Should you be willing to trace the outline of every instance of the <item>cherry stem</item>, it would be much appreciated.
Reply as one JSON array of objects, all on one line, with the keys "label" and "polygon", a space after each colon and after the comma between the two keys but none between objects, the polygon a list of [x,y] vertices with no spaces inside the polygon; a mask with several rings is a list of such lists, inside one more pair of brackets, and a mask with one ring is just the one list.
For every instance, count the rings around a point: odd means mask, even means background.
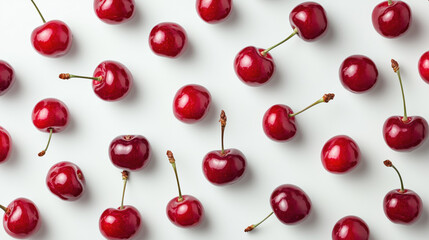
[{"label": "cherry stem", "polygon": [[0,204],[0,209],[1,209],[6,212],[7,212],[7,208]]},{"label": "cherry stem", "polygon": [[331,93],[327,93],[329,94],[326,94],[321,98],[312,104],[300,111],[296,113],[290,114],[289,113],[289,117],[293,117],[301,113],[318,104],[323,102],[327,103],[331,100],[334,99],[335,94]]},{"label": "cherry stem", "polygon": [[33,0],[31,0],[31,1],[35,7],[39,14],[42,19],[43,23],[47,23],[46,22],[44,18],[39,9]]},{"label": "cherry stem", "polygon": [[45,149],[38,153],[38,156],[41,157],[45,155],[47,150],[48,150],[49,145],[52,137],[53,129],[51,128],[49,128],[50,131],[48,141],[46,146]]},{"label": "cherry stem", "polygon": [[90,77],[86,76],[74,75],[67,73],[61,73],[59,76],[60,79],[67,80],[73,78],[89,79],[97,81],[102,81],[102,77]]},{"label": "cherry stem", "polygon": [[124,199],[126,187],[129,175],[128,171],[125,171],[125,169],[122,173],[122,178],[124,181],[123,190],[121,204],[120,209],[123,209],[124,207]]},{"label": "cherry stem", "polygon": [[227,118],[225,113],[224,110],[221,110],[220,118],[219,122],[221,123],[221,154],[224,154],[224,134]]},{"label": "cherry stem", "polygon": [[402,97],[403,101],[404,115],[402,119],[403,122],[407,122],[408,119],[407,114],[405,98],[403,86],[401,77],[400,72],[400,70],[398,62],[393,59],[391,59],[391,65],[395,73],[397,73],[397,75],[399,79],[401,89]]},{"label": "cherry stem", "polygon": [[391,6],[389,5],[393,4],[392,0],[388,0],[388,5]]},{"label": "cherry stem", "polygon": [[288,36],[287,38],[271,47],[265,50],[261,53],[263,55],[261,56],[266,56],[268,52],[280,45],[287,41],[291,38],[298,33],[298,29],[296,28],[294,28],[293,33]]},{"label": "cherry stem", "polygon": [[263,219],[263,220],[256,224],[253,224],[247,227],[244,231],[247,232],[251,231],[262,223],[270,217],[274,212],[272,212],[267,216]]},{"label": "cherry stem", "polygon": [[180,186],[177,170],[175,162],[175,159],[172,152],[169,150],[168,149],[167,154],[168,158],[173,168],[175,175],[178,188],[179,195],[178,200],[179,202],[183,201],[183,199]]},{"label": "cherry stem", "polygon": [[399,177],[401,185],[401,189],[400,192],[404,192],[405,191],[403,181],[401,175],[398,170],[393,164],[390,160],[386,160],[383,162],[385,166],[390,167],[392,167],[397,173]]}]

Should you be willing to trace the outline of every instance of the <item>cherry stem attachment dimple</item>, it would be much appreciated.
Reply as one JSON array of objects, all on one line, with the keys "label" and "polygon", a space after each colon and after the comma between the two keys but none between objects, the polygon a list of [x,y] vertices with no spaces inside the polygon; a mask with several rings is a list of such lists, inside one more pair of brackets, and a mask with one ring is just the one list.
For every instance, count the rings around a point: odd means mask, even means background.
[{"label": "cherry stem attachment dimple", "polygon": [[334,99],[335,94],[331,93],[327,93],[329,94],[326,94],[321,98],[312,104],[300,111],[292,114],[289,114],[289,117],[293,117],[301,113],[318,104],[323,102],[327,103],[331,100]]},{"label": "cherry stem attachment dimple", "polygon": [[291,38],[298,33],[298,29],[296,28],[295,27],[292,34],[291,34],[285,39],[280,42],[269,48],[268,48],[261,53],[264,56],[266,56],[268,52],[280,45],[287,41]]},{"label": "cherry stem attachment dimple", "polygon": [[102,77],[92,77],[76,75],[71,74],[67,73],[61,73],[60,75],[59,73],[59,78],[63,80],[67,80],[73,78],[89,79],[97,81],[102,81]]},{"label": "cherry stem attachment dimple", "polygon": [[225,114],[224,110],[221,110],[220,118],[219,122],[221,123],[221,154],[224,154],[224,133],[227,120],[226,114]]},{"label": "cherry stem attachment dimple", "polygon": [[403,181],[401,175],[398,170],[393,164],[390,160],[386,160],[383,162],[385,166],[390,167],[392,167],[397,173],[399,177],[401,185],[401,189],[400,192],[404,192],[405,191]]},{"label": "cherry stem attachment dimple", "polygon": [[46,24],[46,21],[41,13],[39,9],[34,1],[35,0],[31,0],[31,1],[38,12],[44,24],[45,22]]},{"label": "cherry stem attachment dimple", "polygon": [[49,135],[48,141],[46,146],[45,149],[38,153],[38,156],[41,157],[45,155],[47,150],[48,150],[49,145],[52,137],[53,131],[53,129],[52,128],[48,129],[50,130]]},{"label": "cherry stem attachment dimple", "polygon": [[403,122],[407,122],[408,120],[406,106],[404,91],[401,77],[400,72],[400,70],[398,62],[393,59],[391,59],[391,65],[395,73],[397,73],[397,75],[399,79],[401,89],[402,97],[403,101],[404,115],[402,119]]},{"label": "cherry stem attachment dimple", "polygon": [[129,175],[128,171],[124,170],[123,172],[122,170],[122,179],[124,180],[123,191],[122,196],[120,209],[123,209],[124,207],[124,199],[126,187]]},{"label": "cherry stem attachment dimple", "polygon": [[0,203],[0,209],[1,209],[6,212],[7,212],[8,209],[2,205]]},{"label": "cherry stem attachment dimple", "polygon": [[179,195],[178,200],[179,202],[183,201],[183,199],[180,186],[177,170],[175,162],[175,159],[172,152],[169,150],[168,149],[167,154],[168,158],[173,168],[175,175],[178,188]]},{"label": "cherry stem attachment dimple", "polygon": [[251,231],[262,223],[270,217],[274,212],[272,212],[267,216],[263,219],[263,220],[256,224],[253,224],[247,227],[244,231],[247,232]]}]

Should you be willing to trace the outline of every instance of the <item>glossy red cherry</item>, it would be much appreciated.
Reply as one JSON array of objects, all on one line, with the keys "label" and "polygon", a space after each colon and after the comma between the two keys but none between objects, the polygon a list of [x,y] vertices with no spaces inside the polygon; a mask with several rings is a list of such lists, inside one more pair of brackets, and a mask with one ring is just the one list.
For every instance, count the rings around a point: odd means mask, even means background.
[{"label": "glossy red cherry", "polygon": [[99,19],[106,23],[111,24],[117,24],[126,22],[131,19],[134,14],[134,0],[94,0],[94,8],[95,12]]},{"label": "glossy red cherry", "polygon": [[46,147],[43,151],[39,153],[39,156],[43,156],[46,152],[49,146],[50,141],[53,133],[57,133],[63,131],[67,126],[69,122],[69,112],[67,106],[61,101],[57,99],[52,98],[48,98],[38,102],[34,108],[32,114],[32,121],[36,128],[40,130],[40,131],[49,132],[49,139]]},{"label": "glossy red cherry", "polygon": [[383,134],[385,141],[390,148],[397,151],[410,151],[415,149],[421,145],[426,138],[428,130],[428,125],[427,121],[423,118],[419,116],[407,116],[406,106],[405,102],[405,98],[398,63],[392,59],[392,66],[394,70],[397,74],[399,79],[400,84],[402,93],[404,110],[404,116],[393,116],[388,118],[385,122],[383,126]]},{"label": "glossy red cherry", "polygon": [[150,161],[150,157],[151,155],[150,150],[150,146],[148,140],[144,137],[140,135],[121,135],[112,140],[109,147],[109,155],[112,162],[116,167],[123,169],[134,171],[142,169],[147,166]]},{"label": "glossy red cherry", "polygon": [[166,208],[166,212],[169,219],[172,223],[179,227],[191,227],[199,225],[201,222],[204,214],[204,210],[202,205],[200,201],[196,198],[190,195],[182,195],[178,177],[175,161],[174,157],[171,151],[167,151],[167,155],[172,166],[175,174],[179,193],[179,197],[175,197],[169,201]]},{"label": "glossy red cherry", "polygon": [[121,206],[117,209],[113,208],[109,208],[104,211],[100,217],[99,222],[99,229],[103,236],[109,240],[126,239],[130,239],[136,236],[139,232],[141,228],[141,216],[139,212],[134,206],[124,205],[124,196],[127,182],[128,178],[128,172],[123,170],[122,174],[124,182],[124,186],[122,196]]},{"label": "glossy red cherry", "polygon": [[1,60],[0,61],[0,96],[6,93],[10,88],[13,84],[15,80],[15,76],[13,68],[6,62]]},{"label": "glossy red cherry", "polygon": [[85,181],[84,176],[80,168],[76,165],[70,162],[60,162],[51,167],[51,168],[48,172],[46,179],[47,185],[51,192],[56,195],[60,198],[64,200],[68,200],[73,201],[79,199],[84,191],[85,185]]},{"label": "glossy red cherry", "polygon": [[234,63],[234,68],[237,75],[243,82],[250,86],[258,86],[263,84],[267,82],[271,78],[273,74],[275,69],[275,65],[271,55],[269,53],[263,54],[264,49],[258,49],[252,46],[250,46],[243,49],[239,52],[235,58]]},{"label": "glossy red cherry", "polygon": [[174,58],[179,56],[185,51],[187,44],[187,37],[184,28],[179,25],[175,23],[168,22],[164,22],[157,25],[151,30],[149,37],[149,44],[153,52],[158,55],[161,56]]},{"label": "glossy red cherry", "polygon": [[301,113],[315,105],[324,102],[328,102],[334,98],[334,94],[325,94],[322,98],[317,101],[306,108],[296,113],[293,113],[292,109],[285,105],[275,105],[269,108],[265,113],[263,117],[263,129],[266,135],[271,139],[275,141],[286,141],[290,139],[295,136],[297,130],[295,124],[295,116]]},{"label": "glossy red cherry", "polygon": [[389,220],[395,223],[404,224],[410,224],[418,220],[423,210],[422,201],[420,197],[414,191],[404,188],[403,182],[401,176],[399,172],[393,164],[388,159],[383,163],[388,167],[392,167],[396,171],[399,176],[401,184],[401,189],[395,189],[387,193],[384,199],[383,203],[384,211]]},{"label": "glossy red cherry", "polygon": [[129,92],[132,86],[133,81],[133,77],[129,70],[122,64],[118,62],[108,60],[110,61],[105,61],[99,64],[93,73],[93,77],[89,77],[69,74],[67,73],[61,73],[59,76],[60,79],[67,80],[71,78],[76,78],[93,79],[92,83],[93,89],[96,95],[102,99],[106,101],[117,101],[123,99]]},{"label": "glossy red cherry", "polygon": [[244,155],[240,150],[236,149],[224,149],[224,145],[223,141],[224,137],[224,131],[226,124],[227,119],[224,111],[222,110],[220,115],[221,129],[221,143],[222,149],[213,151],[207,153],[203,159],[203,172],[208,181],[216,185],[221,185],[230,184],[235,182],[239,180],[243,175],[245,171],[246,167],[246,159]]},{"label": "glossy red cherry", "polygon": [[39,230],[40,226],[39,212],[35,204],[31,200],[24,198],[18,198],[13,201],[6,207],[0,205],[0,208],[6,212],[3,218],[3,225],[7,233],[11,236],[15,238],[27,238],[35,234]]},{"label": "glossy red cherry", "polygon": [[297,31],[300,38],[306,41],[313,41],[324,35],[328,26],[328,23],[325,10],[320,4],[313,2],[304,2],[295,7],[291,12],[289,18],[292,28]]},{"label": "glossy red cherry", "polygon": [[32,1],[42,20],[44,24],[34,29],[31,35],[31,41],[36,51],[45,56],[52,57],[59,57],[64,55],[69,52],[72,42],[72,34],[70,28],[63,22],[58,20],[54,20],[46,22],[44,18],[33,0]]},{"label": "glossy red cherry", "polygon": [[176,118],[181,121],[185,123],[193,123],[203,119],[207,114],[209,110],[211,102],[211,96],[208,90],[202,86],[194,84],[189,84],[191,85],[186,85],[178,90],[174,98],[173,103],[173,112]]},{"label": "glossy red cherry", "polygon": [[332,173],[344,173],[349,171],[355,168],[360,161],[360,151],[358,146],[355,141],[351,138],[347,136],[343,135],[338,135],[328,140],[325,144],[322,150],[321,155],[322,163],[326,170]]},{"label": "glossy red cherry", "polygon": [[387,38],[393,38],[397,37],[401,35],[407,31],[410,25],[412,16],[410,8],[405,2],[401,1],[395,1],[389,0],[379,3],[374,9],[372,13],[372,22],[375,29],[379,34]]},{"label": "glossy red cherry", "polygon": [[0,126],[0,163],[7,161],[10,155],[12,146],[12,140],[7,130],[5,129]]},{"label": "glossy red cherry", "polygon": [[197,0],[196,5],[197,11],[199,15],[205,22],[212,23],[216,23],[223,20],[227,18],[232,8],[232,0]]},{"label": "glossy red cherry", "polygon": [[359,93],[364,92],[372,88],[375,84],[377,80],[378,76],[378,71],[373,61],[367,57],[362,55],[354,55],[349,57],[344,60],[340,67],[339,74],[342,85],[348,90],[355,93]]},{"label": "glossy red cherry", "polygon": [[426,51],[420,58],[418,64],[418,68],[421,78],[427,83],[429,83],[429,51]]},{"label": "glossy red cherry", "polygon": [[346,216],[339,220],[335,225],[332,232],[332,240],[368,240],[369,238],[370,233],[369,229],[367,225],[361,218],[354,216]]}]

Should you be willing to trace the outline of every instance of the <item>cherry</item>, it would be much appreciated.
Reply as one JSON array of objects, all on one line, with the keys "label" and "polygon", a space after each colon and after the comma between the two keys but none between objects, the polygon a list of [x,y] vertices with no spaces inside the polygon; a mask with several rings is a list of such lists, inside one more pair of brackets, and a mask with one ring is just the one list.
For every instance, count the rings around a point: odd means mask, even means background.
[{"label": "cherry", "polygon": [[383,132],[384,138],[388,146],[394,150],[399,151],[410,151],[415,149],[421,145],[426,138],[428,129],[428,125],[427,121],[423,118],[419,116],[407,116],[404,92],[398,63],[392,59],[392,67],[394,71],[398,76],[401,88],[403,101],[404,113],[404,117],[398,116],[393,116],[388,118],[385,122],[383,128]]},{"label": "cherry", "polygon": [[123,169],[134,171],[142,169],[147,166],[150,161],[150,157],[151,155],[150,150],[150,146],[148,140],[144,137],[140,135],[121,135],[112,140],[109,147],[109,155],[112,162],[116,167]]},{"label": "cherry", "polygon": [[134,14],[134,0],[94,0],[94,8],[95,12],[99,19],[106,23],[111,24],[117,24],[126,22],[131,19]]},{"label": "cherry", "polygon": [[352,55],[344,60],[340,67],[339,74],[342,85],[348,90],[355,93],[359,93],[364,92],[372,88],[375,84],[377,80],[378,76],[378,71],[373,61],[367,57],[362,55]]},{"label": "cherry", "polygon": [[411,11],[409,7],[405,2],[388,0],[380,3],[374,9],[372,13],[372,22],[375,29],[379,34],[387,38],[393,38],[397,37],[401,35],[407,31],[410,25],[411,19]]},{"label": "cherry", "polygon": [[216,23],[221,21],[227,18],[232,8],[232,0],[197,0],[196,3],[196,8],[199,15],[205,22],[210,23]]},{"label": "cherry", "polygon": [[7,161],[10,155],[12,146],[12,140],[7,130],[5,129],[0,126],[0,163]]},{"label": "cherry", "polygon": [[267,53],[263,56],[264,49],[258,49],[252,46],[248,46],[240,51],[237,55],[234,61],[234,68],[239,79],[245,83],[250,86],[257,86],[261,85],[265,83],[270,79],[273,74],[275,69],[275,65],[271,55]]},{"label": "cherry", "polygon": [[84,190],[85,179],[81,170],[78,166],[70,162],[59,162],[50,168],[46,178],[46,182],[48,187],[52,193],[56,195],[60,198],[64,200],[68,200],[72,201],[76,200],[80,198]]},{"label": "cherry", "polygon": [[290,225],[298,223],[303,220],[309,215],[311,208],[311,204],[310,200],[304,191],[298,187],[294,185],[290,184],[283,184],[276,188],[273,192],[270,199],[271,206],[273,210],[269,215],[260,222],[256,224],[251,225],[245,229],[245,233],[251,231],[267,219],[274,213],[281,222],[285,224]]},{"label": "cherry", "polygon": [[420,197],[414,191],[404,188],[402,177],[397,169],[390,160],[384,161],[385,166],[393,168],[397,173],[399,177],[401,185],[401,189],[395,189],[387,193],[384,199],[383,203],[384,211],[389,220],[395,223],[404,224],[410,224],[414,222],[418,219],[422,212],[422,201]]},{"label": "cherry", "polygon": [[187,44],[187,36],[185,30],[179,25],[175,23],[168,22],[164,22],[157,25],[153,27],[150,33],[149,38],[149,44],[153,52],[158,55],[161,56],[174,58],[179,56],[185,51]]},{"label": "cherry", "polygon": [[366,223],[360,218],[355,216],[348,216],[341,218],[335,225],[332,232],[332,239],[335,240],[368,240],[370,232],[368,227]]},{"label": "cherry", "polygon": [[15,76],[13,68],[6,62],[1,60],[0,61],[0,96],[6,93],[10,88],[13,84],[15,80]]},{"label": "cherry", "polygon": [[222,109],[219,122],[221,122],[221,142],[222,150],[218,150],[212,151],[206,154],[203,160],[203,172],[208,181],[216,185],[222,185],[234,183],[240,179],[245,171],[246,167],[246,159],[244,155],[240,150],[232,148],[233,149],[224,149],[224,132],[226,124],[227,118],[224,111]]},{"label": "cherry", "polygon": [[34,1],[35,0],[31,0],[36,9],[41,17],[44,24],[34,29],[31,35],[31,41],[36,51],[45,56],[52,57],[59,57],[64,55],[69,52],[72,42],[72,34],[70,28],[63,22],[58,20],[54,20],[46,22]]},{"label": "cherry", "polygon": [[350,171],[356,167],[360,160],[360,151],[358,146],[353,139],[347,136],[343,135],[339,135],[334,137],[333,137],[326,142],[322,150],[321,155],[322,163],[326,170],[332,173],[344,173]]},{"label": "cherry", "polygon": [[202,86],[194,84],[184,86],[178,90],[174,98],[173,105],[173,112],[176,118],[181,121],[185,123],[193,123],[203,119],[207,114],[209,110],[211,102],[211,96],[208,90]]},{"label": "cherry", "polygon": [[51,139],[53,133],[57,133],[63,131],[67,127],[69,120],[69,112],[67,106],[61,101],[57,99],[52,98],[48,98],[42,100],[37,103],[33,110],[32,115],[32,121],[36,128],[40,130],[40,131],[49,132],[49,137],[48,142],[45,149],[38,154],[40,157],[45,155],[50,143]]},{"label": "cherry", "polygon": [[106,101],[115,101],[123,99],[129,92],[133,82],[133,77],[129,70],[122,64],[118,62],[109,60],[100,63],[96,68],[93,74],[93,77],[74,75],[67,73],[61,73],[59,76],[60,79],[67,80],[71,78],[75,78],[92,79],[92,83],[93,89],[96,95],[102,99]]},{"label": "cherry", "polygon": [[173,168],[176,177],[177,187],[178,185],[179,196],[172,199],[168,202],[166,209],[167,215],[170,221],[174,224],[179,227],[191,227],[196,226],[200,224],[204,214],[204,209],[202,205],[198,199],[190,195],[182,195],[179,181],[174,157],[172,152],[168,150],[167,153],[168,158]]},{"label": "cherry", "polygon": [[274,105],[268,109],[265,113],[263,117],[263,128],[266,135],[271,139],[275,141],[286,141],[290,139],[295,136],[297,130],[295,124],[295,116],[316,105],[323,102],[328,102],[334,98],[335,94],[329,93],[331,94],[325,94],[323,97],[304,109],[296,113],[293,113],[292,109],[285,105]]},{"label": "cherry", "polygon": [[296,30],[300,38],[306,41],[313,41],[319,38],[324,35],[328,26],[328,23],[325,10],[320,4],[313,2],[304,2],[295,7],[289,15],[289,19],[293,29]]},{"label": "cherry", "polygon": [[426,51],[420,58],[418,64],[418,68],[421,78],[427,83],[429,83],[429,51]]},{"label": "cherry", "polygon": [[3,219],[3,225],[7,233],[11,236],[15,238],[27,238],[35,234],[39,230],[40,226],[39,212],[35,204],[31,200],[24,198],[18,198],[13,201],[6,207],[0,205],[0,208],[6,212]]},{"label": "cherry", "polygon": [[124,205],[124,198],[127,181],[129,175],[127,171],[123,171],[122,176],[124,183],[122,197],[121,205],[118,209],[113,208],[109,208],[104,211],[100,217],[99,222],[99,227],[100,231],[104,237],[110,240],[123,239],[130,239],[137,235],[141,228],[141,216],[139,212],[134,206]]}]

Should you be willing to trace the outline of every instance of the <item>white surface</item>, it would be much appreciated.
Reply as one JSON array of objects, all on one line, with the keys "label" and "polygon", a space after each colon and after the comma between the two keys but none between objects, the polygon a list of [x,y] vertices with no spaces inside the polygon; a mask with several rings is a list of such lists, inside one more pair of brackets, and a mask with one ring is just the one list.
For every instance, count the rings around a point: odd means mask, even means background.
[{"label": "white surface", "polygon": [[[63,58],[52,59],[41,56],[33,49],[29,39],[32,30],[42,23],[30,1],[0,1],[0,58],[10,63],[16,71],[17,80],[10,92],[0,98],[0,125],[8,130],[13,140],[13,154],[8,162],[0,166],[0,203],[6,204],[18,197],[28,197],[38,205],[43,222],[40,232],[31,239],[103,239],[98,228],[98,218],[106,208],[119,206],[122,186],[120,170],[111,165],[107,152],[110,141],[120,134],[142,134],[151,142],[153,156],[151,164],[141,172],[132,173],[127,189],[125,202],[138,208],[142,215],[143,227],[138,239],[270,239],[329,239],[335,222],[350,213],[363,218],[369,226],[372,240],[399,239],[423,240],[429,237],[428,218],[429,192],[427,188],[429,143],[411,153],[399,153],[389,149],[382,138],[381,129],[387,116],[403,114],[398,81],[390,66],[390,59],[395,58],[401,67],[409,114],[429,118],[429,110],[426,105],[429,86],[420,79],[417,69],[417,62],[422,53],[429,50],[428,1],[408,1],[413,13],[412,26],[403,38],[385,39],[376,33],[371,24],[371,11],[378,1],[320,1],[328,14],[329,30],[323,39],[308,44],[297,37],[272,51],[277,68],[274,78],[265,86],[253,88],[240,82],[233,71],[233,59],[240,50],[249,45],[266,48],[290,35],[289,12],[302,1],[257,0],[251,1],[235,0],[231,17],[223,23],[210,25],[202,21],[196,13],[194,1],[136,1],[136,16],[130,23],[113,26],[101,22],[93,11],[92,1],[58,1],[38,0],[37,4],[47,20],[61,19],[72,29],[74,39],[71,52]],[[248,158],[247,176],[237,184],[225,187],[215,187],[205,180],[201,168],[202,158],[207,152],[220,147],[218,117],[220,109],[224,109],[228,117],[225,146],[239,148]],[[108,59],[120,61],[129,68],[135,79],[134,89],[125,100],[112,103],[102,101],[93,93],[90,82],[83,80],[60,81],[56,76],[61,72],[90,75],[100,62]],[[243,233],[245,227],[260,220],[270,212],[269,197],[274,188],[286,182],[300,186],[312,200],[312,212],[307,220],[294,226],[283,225],[273,216],[252,233]],[[381,162],[390,158],[403,174],[406,187],[419,193],[425,206],[421,219],[411,227],[393,224],[384,215],[381,202],[387,192],[400,186],[393,169],[387,169]],[[261,126],[262,116],[271,105],[281,103],[298,110],[313,102],[327,92],[336,92],[336,98],[328,104],[322,104],[298,117],[298,134],[291,142],[277,143],[266,138]],[[165,213],[165,206],[177,193],[173,172],[165,155],[167,148],[175,153],[183,192],[197,197],[205,207],[206,218],[202,226],[194,229],[180,229],[170,223]],[[47,155],[41,159],[35,155],[44,147],[48,135],[37,130],[31,122],[31,111],[38,100],[54,96],[65,102],[71,112],[71,124],[64,132],[54,135]],[[179,87],[191,83],[203,84],[212,94],[213,102],[208,118],[199,123],[187,126],[174,118],[171,108],[173,96]],[[320,159],[320,151],[326,140],[337,134],[347,134],[358,143],[363,156],[360,166],[346,175],[333,175],[323,169]],[[71,161],[80,166],[87,180],[87,188],[84,197],[76,202],[65,202],[50,193],[45,184],[45,177],[49,167],[60,161]],[[370,92],[360,95],[352,94],[343,88],[338,79],[338,69],[343,59],[352,54],[365,54],[375,62],[379,71],[379,82]],[[147,42],[150,28],[163,21],[177,22],[186,29],[190,45],[186,54],[177,59],[165,59],[152,53]],[[1,228],[0,239],[11,239]]]}]

